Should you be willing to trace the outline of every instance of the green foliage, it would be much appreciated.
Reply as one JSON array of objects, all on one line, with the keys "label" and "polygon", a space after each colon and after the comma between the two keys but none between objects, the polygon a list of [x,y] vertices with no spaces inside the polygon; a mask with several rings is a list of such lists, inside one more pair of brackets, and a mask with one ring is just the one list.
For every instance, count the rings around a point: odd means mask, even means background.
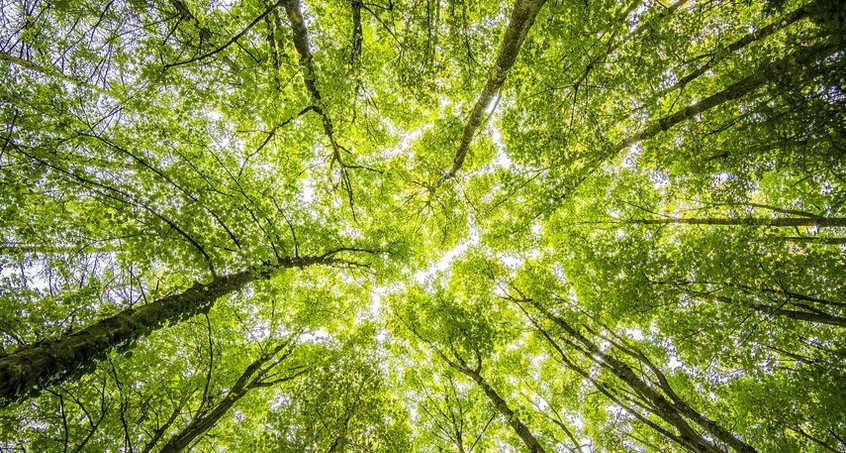
[{"label": "green foliage", "polygon": [[[846,97],[846,16],[842,2],[830,0],[627,2],[360,1],[16,0],[1,3],[0,54],[0,382],[26,357],[38,357],[47,372],[0,385],[0,451],[128,452],[189,451],[321,452],[658,451],[841,451],[846,449]],[[510,69],[496,66],[510,32],[514,8],[540,7]],[[127,321],[130,314],[164,300],[179,300],[146,322]],[[475,126],[470,111],[498,76],[500,84]],[[213,298],[199,291],[236,274],[250,276]],[[467,130],[473,136],[462,164],[456,154]],[[291,26],[299,14],[306,31]]]}]

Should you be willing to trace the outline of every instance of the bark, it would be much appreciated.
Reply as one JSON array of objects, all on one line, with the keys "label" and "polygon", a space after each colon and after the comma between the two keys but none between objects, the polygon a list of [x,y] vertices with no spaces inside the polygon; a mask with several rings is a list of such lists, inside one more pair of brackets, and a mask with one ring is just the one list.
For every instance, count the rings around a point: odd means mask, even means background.
[{"label": "bark", "polygon": [[846,317],[841,317],[828,314],[795,310],[791,310],[773,307],[765,305],[752,305],[753,308],[763,313],[782,316],[792,319],[817,323],[841,327],[846,327]]},{"label": "bark", "polygon": [[723,90],[662,118],[642,131],[622,140],[607,152],[609,157],[626,148],[640,141],[650,138],[700,114],[715,107],[740,98],[762,86],[773,79],[793,75],[812,76],[825,72],[830,67],[814,64],[819,60],[838,50],[838,46],[829,44],[824,44],[801,49],[779,60],[759,66],[755,72],[729,86]]},{"label": "bark", "polygon": [[[223,399],[209,411],[193,419],[186,427],[169,439],[167,443],[160,449],[158,453],[174,453],[184,450],[202,435],[214,427],[221,418],[242,398],[254,388],[261,386],[260,380],[265,376],[270,369],[276,365],[278,360],[264,368],[267,362],[271,361],[288,343],[283,343],[270,353],[264,355],[249,365]],[[273,381],[277,383],[295,378],[302,373],[298,373],[290,377]],[[283,360],[288,356],[285,354],[279,361]]]},{"label": "bark", "polygon": [[773,236],[772,239],[788,241],[789,242],[793,242],[816,243],[832,245],[846,245],[846,237],[827,237],[805,236],[792,236],[788,237],[778,236]]},{"label": "bark", "polygon": [[271,272],[257,273],[249,270],[217,277],[208,284],[197,283],[185,291],[167,296],[137,308],[129,308],[93,324],[81,330],[19,348],[10,354],[0,357],[0,406],[25,398],[35,389],[61,382],[72,376],[84,374],[92,369],[95,361],[103,357],[113,348],[136,339],[162,327],[168,323],[178,322],[210,308],[218,297],[237,291],[253,281],[271,277],[276,269],[302,267],[318,264],[332,264],[340,261],[331,257],[336,251],[324,255],[283,259]]},{"label": "bark", "polygon": [[150,441],[146,444],[142,453],[150,453],[154,447],[174,422],[181,411],[187,395],[183,395],[182,399],[174,409],[170,416],[163,425],[156,429]]},{"label": "bark", "polygon": [[643,224],[682,224],[705,225],[748,226],[794,227],[802,226],[809,227],[846,227],[846,218],[659,218],[657,219],[639,219],[631,220],[630,223]]},{"label": "bark", "polygon": [[[811,322],[839,327],[846,327],[846,317],[837,316],[817,310],[813,311],[805,311],[782,308],[784,304],[777,306],[755,303],[746,303],[722,296],[710,295],[714,300],[724,303],[736,305],[745,305],[761,313],[771,315],[781,316],[796,320]],[[695,294],[709,298],[709,294],[700,293]]]},{"label": "bark", "polygon": [[322,97],[316,85],[316,75],[313,63],[313,54],[310,48],[308,32],[302,12],[301,4],[299,0],[290,0],[285,2],[285,10],[291,26],[294,44],[297,51],[300,56],[300,62],[305,70],[304,79],[308,91],[315,101],[322,102]]},{"label": "bark", "polygon": [[505,418],[507,422],[527,447],[531,453],[545,453],[544,449],[533,434],[508,405],[506,402],[484,378],[478,371],[465,368],[461,368],[460,371],[475,381],[484,392],[490,401]]},{"label": "bark", "polygon": [[[560,356],[561,361],[569,368],[581,375],[584,379],[594,385],[598,391],[642,422],[651,427],[661,434],[674,441],[689,451],[705,453],[718,453],[711,444],[705,441],[697,434],[691,430],[684,420],[681,420],[683,427],[687,427],[682,434],[675,434],[654,422],[621,399],[615,396],[621,392],[594,378],[591,373],[579,366],[569,358],[562,348],[551,336],[522,306],[518,300],[518,305],[534,326]],[[631,402],[640,406],[653,414],[657,414],[656,409],[642,404],[636,401]],[[695,436],[691,438],[688,433],[692,432]],[[575,349],[581,349],[578,345]],[[575,343],[568,341],[571,345]],[[579,350],[584,354],[586,352]]]},{"label": "bark", "polygon": [[300,0],[286,0],[285,5],[285,10],[291,26],[294,45],[300,57],[300,62],[304,69],[304,82],[315,104],[311,109],[320,115],[324,132],[330,142],[332,149],[331,164],[337,163],[340,167],[342,182],[347,193],[349,205],[353,208],[353,190],[349,174],[347,170],[348,166],[344,162],[341,152],[344,148],[337,142],[334,132],[334,124],[326,112],[322,96],[317,85],[317,77],[313,62],[314,56],[310,48],[308,30],[302,12]]},{"label": "bark", "polygon": [[582,352],[598,362],[600,366],[606,369],[623,381],[640,397],[651,404],[653,412],[679,431],[679,437],[693,449],[702,452],[712,452],[719,451],[714,444],[692,429],[687,420],[694,422],[711,435],[728,445],[738,453],[757,453],[755,449],[716,422],[699,413],[683,402],[659,373],[658,389],[653,388],[647,381],[638,377],[633,368],[624,362],[604,352],[600,347],[563,319],[551,313],[537,302],[531,299],[527,300],[546,317],[557,325],[573,340],[584,348]]},{"label": "bark", "polygon": [[[743,293],[761,298],[767,297],[760,294],[763,293],[770,295],[774,295],[785,299],[785,303],[807,307],[812,307],[804,302],[808,302],[814,304],[818,304],[830,307],[846,308],[846,303],[805,294],[794,292],[779,284],[777,289],[763,286],[752,286],[729,281],[723,282],[688,280],[676,280],[669,282],[656,281],[652,283],[663,284],[672,284],[679,287],[696,285],[717,286],[723,286],[736,289]],[[697,291],[693,293],[699,296],[715,297],[713,292],[701,291]],[[798,303],[792,300],[803,301]]]},{"label": "bark", "polygon": [[510,19],[498,51],[497,59],[490,71],[489,77],[484,88],[472,110],[463,132],[459,149],[455,156],[453,165],[444,176],[442,181],[454,177],[461,168],[476,131],[481,124],[484,111],[491,103],[506,79],[508,73],[516,60],[520,48],[534,22],[537,15],[546,0],[517,0],[512,11]]},{"label": "bark", "polygon": [[[721,91],[659,119],[644,129],[623,139],[619,142],[597,152],[586,170],[580,174],[567,179],[555,190],[560,191],[554,200],[562,200],[581,184],[602,167],[602,163],[615,156],[622,150],[641,141],[651,138],[709,110],[744,96],[772,81],[790,77],[810,78],[833,70],[833,66],[818,63],[839,50],[837,44],[825,43],[814,46],[800,49],[779,60],[758,66],[752,74],[730,85]],[[835,241],[830,241],[826,243],[842,243]]]},{"label": "bark", "polygon": [[484,378],[481,374],[482,364],[482,358],[477,352],[475,368],[471,368],[454,350],[455,361],[451,359],[445,353],[432,342],[424,337],[413,327],[404,320],[400,318],[407,328],[418,338],[428,344],[435,354],[452,368],[469,377],[481,388],[500,414],[504,416],[507,422],[527,447],[531,453],[546,453],[538,440],[506,402]]},{"label": "bark", "polygon": [[159,328],[167,321],[195,313],[211,304],[216,298],[240,288],[255,278],[251,272],[241,272],[218,277],[208,285],[196,284],[184,292],[164,297],[139,308],[129,308],[79,331],[17,349],[12,353],[0,358],[0,398],[7,400],[19,399],[24,396],[36,385],[40,387],[59,382],[72,373],[89,364],[116,346],[141,336],[143,332]]},{"label": "bark", "polygon": [[352,46],[350,58],[350,65],[353,71],[356,71],[356,68],[361,57],[362,51],[363,38],[361,18],[362,0],[352,0],[352,16],[353,22],[351,43],[352,41]]},{"label": "bark", "polygon": [[[784,16],[781,20],[754,31],[744,36],[726,47],[726,54],[732,54],[744,48],[748,45],[754,42],[764,38],[785,27],[811,14],[818,6],[819,2],[813,2],[805,5]],[[707,63],[703,64],[677,81],[675,84],[661,91],[658,95],[659,97],[684,87],[691,82],[712,68],[716,60],[713,56]]]}]

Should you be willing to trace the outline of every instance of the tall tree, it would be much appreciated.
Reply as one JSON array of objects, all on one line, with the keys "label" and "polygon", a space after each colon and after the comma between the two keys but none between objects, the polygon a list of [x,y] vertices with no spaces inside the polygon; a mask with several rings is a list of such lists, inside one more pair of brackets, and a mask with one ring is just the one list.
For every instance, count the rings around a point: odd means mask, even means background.
[{"label": "tall tree", "polygon": [[88,451],[437,452],[526,451],[840,451],[846,449],[844,373],[846,195],[845,14],[842,2],[830,0],[708,1],[380,0],[91,1],[7,0],[0,11],[0,450],[83,452]]}]

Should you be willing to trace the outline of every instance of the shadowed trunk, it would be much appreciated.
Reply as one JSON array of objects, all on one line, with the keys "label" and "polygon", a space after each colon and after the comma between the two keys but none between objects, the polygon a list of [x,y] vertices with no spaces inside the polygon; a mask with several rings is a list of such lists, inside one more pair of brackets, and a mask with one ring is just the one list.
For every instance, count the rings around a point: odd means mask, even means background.
[{"label": "shadowed trunk", "polygon": [[287,377],[274,380],[268,383],[262,382],[262,380],[272,368],[287,358],[292,351],[290,350],[284,354],[280,358],[265,366],[269,362],[283,349],[290,344],[286,342],[279,345],[271,352],[263,355],[249,365],[223,399],[210,410],[195,418],[184,428],[169,439],[167,443],[160,449],[158,453],[175,453],[185,449],[201,436],[215,426],[220,419],[241,399],[253,389],[259,387],[270,387],[276,384],[294,379],[303,373],[301,372]]},{"label": "shadowed trunk", "polygon": [[404,320],[400,318],[405,325],[415,336],[429,345],[433,352],[452,368],[469,377],[483,390],[490,401],[501,415],[505,417],[506,421],[527,447],[531,453],[547,453],[538,440],[506,402],[484,378],[481,374],[482,366],[482,358],[477,351],[475,368],[471,368],[454,349],[452,352],[456,360],[451,359],[439,348],[433,343],[424,337],[414,328]]},{"label": "shadowed trunk", "polygon": [[838,46],[830,44],[823,44],[801,49],[779,60],[759,66],[755,72],[727,87],[723,90],[660,119],[651,126],[637,133],[622,140],[610,150],[607,156],[611,156],[635,143],[650,138],[700,114],[715,107],[740,98],[769,82],[773,80],[792,75],[811,76],[830,70],[828,66],[815,64],[816,61],[821,60],[832,53],[838,51]]},{"label": "shadowed trunk", "polygon": [[327,255],[290,258],[280,262],[275,269],[264,273],[245,271],[217,277],[208,284],[197,284],[182,292],[166,296],[137,308],[129,308],[78,331],[22,347],[0,358],[0,406],[22,399],[38,388],[64,381],[70,376],[84,374],[91,370],[96,360],[105,356],[112,348],[138,338],[160,328],[166,324],[180,321],[209,309],[218,298],[238,290],[255,280],[269,278],[276,269],[302,267],[318,264],[331,264],[339,261],[331,257],[331,252]]},{"label": "shadowed trunk", "polygon": [[[814,2],[803,6],[786,15],[780,20],[758,29],[744,36],[726,47],[725,46],[726,54],[730,55],[744,48],[748,45],[754,42],[762,39],[785,27],[806,17],[819,8],[820,2]],[[675,84],[660,91],[657,97],[659,97],[682,88],[712,68],[717,61],[713,56],[707,63],[703,64],[677,81]]]},{"label": "shadowed trunk", "polygon": [[534,435],[507,404],[506,402],[484,378],[479,372],[461,367],[460,371],[474,380],[485,393],[488,398],[496,408],[498,412],[504,416],[507,422],[528,448],[531,453],[545,453],[544,449]]},{"label": "shadowed trunk", "polygon": [[352,9],[352,16],[353,22],[351,43],[352,41],[352,47],[350,57],[350,65],[353,71],[355,71],[362,54],[363,36],[361,18],[361,14],[362,4],[361,0],[353,0],[351,5]]}]

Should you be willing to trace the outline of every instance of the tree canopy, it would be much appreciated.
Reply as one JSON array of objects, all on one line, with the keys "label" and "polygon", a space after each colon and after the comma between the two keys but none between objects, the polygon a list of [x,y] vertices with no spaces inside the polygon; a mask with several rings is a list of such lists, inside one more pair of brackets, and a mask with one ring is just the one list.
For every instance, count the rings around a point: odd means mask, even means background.
[{"label": "tree canopy", "polygon": [[622,0],[110,0],[0,0],[0,451],[19,452],[579,452],[835,452],[846,450],[846,13],[839,0]]}]

